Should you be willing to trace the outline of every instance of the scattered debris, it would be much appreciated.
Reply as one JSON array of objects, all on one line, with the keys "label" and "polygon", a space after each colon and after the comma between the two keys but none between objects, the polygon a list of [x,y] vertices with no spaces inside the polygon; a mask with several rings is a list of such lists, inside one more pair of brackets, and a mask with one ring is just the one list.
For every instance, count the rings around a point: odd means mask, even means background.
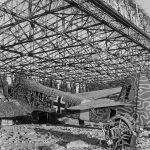
[{"label": "scattered debris", "polygon": [[[31,149],[38,150],[72,150],[70,149],[77,150],[107,150],[107,148],[101,144],[99,144],[102,139],[102,141],[105,139],[102,130],[98,129],[94,129],[83,127],[84,128],[77,127],[58,125],[57,126],[51,125],[48,126],[44,124],[43,125],[33,124],[25,124],[23,125],[3,126],[0,130],[0,150],[13,150],[11,149],[18,150],[33,150]],[[144,131],[140,133],[140,136],[137,143],[137,150],[149,150],[150,148],[150,131],[144,130]]]},{"label": "scattered debris", "polygon": [[101,130],[97,129],[74,127],[70,126],[56,125],[58,126],[50,125],[48,126],[44,124],[40,125],[36,124],[21,124],[23,125],[3,126],[0,130],[0,150],[13,150],[11,149],[18,150],[33,150],[31,149],[38,150],[69,150],[73,148],[75,150],[95,149],[100,148],[100,145],[98,145],[99,141],[104,138]]}]

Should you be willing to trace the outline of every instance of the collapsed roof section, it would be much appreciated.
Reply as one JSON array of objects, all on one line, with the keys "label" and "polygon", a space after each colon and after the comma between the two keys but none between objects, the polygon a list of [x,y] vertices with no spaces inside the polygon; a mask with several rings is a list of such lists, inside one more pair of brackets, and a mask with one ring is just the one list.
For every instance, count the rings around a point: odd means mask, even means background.
[{"label": "collapsed roof section", "polygon": [[[63,79],[71,81],[82,82],[89,82],[94,80],[103,81],[121,79],[133,72],[138,71],[144,66],[149,66],[149,47],[150,39],[148,30],[150,25],[149,17],[141,13],[147,19],[139,21],[137,25],[132,18],[134,15],[140,19],[139,11],[137,13],[136,8],[132,7],[131,1],[118,1],[117,10],[108,2],[100,0],[86,0],[82,1],[78,0],[5,0],[0,7],[0,52],[1,50],[0,59],[0,72],[12,74],[14,73],[23,72],[27,75],[41,78],[45,77],[54,76],[59,79]],[[129,14],[124,14],[118,11],[118,8],[125,8]],[[146,20],[146,27],[144,21]]]}]

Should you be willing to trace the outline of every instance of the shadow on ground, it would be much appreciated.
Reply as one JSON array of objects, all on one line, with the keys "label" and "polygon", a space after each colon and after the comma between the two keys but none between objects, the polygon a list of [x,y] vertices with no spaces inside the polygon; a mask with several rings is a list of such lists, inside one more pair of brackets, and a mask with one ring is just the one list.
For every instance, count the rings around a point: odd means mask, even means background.
[{"label": "shadow on ground", "polygon": [[53,149],[47,146],[40,146],[39,145],[38,150],[53,150]]},{"label": "shadow on ground", "polygon": [[98,145],[100,140],[101,139],[95,138],[89,138],[87,135],[83,134],[75,134],[68,132],[54,131],[50,129],[50,130],[38,128],[35,128],[35,131],[37,134],[46,135],[46,134],[55,138],[59,138],[63,139],[59,141],[56,143],[60,146],[66,146],[66,144],[72,141],[80,140],[85,142],[91,145]]}]

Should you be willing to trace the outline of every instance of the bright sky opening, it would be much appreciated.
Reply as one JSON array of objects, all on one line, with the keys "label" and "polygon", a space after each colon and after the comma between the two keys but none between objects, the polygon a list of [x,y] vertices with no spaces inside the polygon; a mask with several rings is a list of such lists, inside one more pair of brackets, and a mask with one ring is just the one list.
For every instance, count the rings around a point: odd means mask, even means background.
[{"label": "bright sky opening", "polygon": [[149,14],[150,17],[150,0],[136,0],[136,1],[145,11],[146,12]]}]

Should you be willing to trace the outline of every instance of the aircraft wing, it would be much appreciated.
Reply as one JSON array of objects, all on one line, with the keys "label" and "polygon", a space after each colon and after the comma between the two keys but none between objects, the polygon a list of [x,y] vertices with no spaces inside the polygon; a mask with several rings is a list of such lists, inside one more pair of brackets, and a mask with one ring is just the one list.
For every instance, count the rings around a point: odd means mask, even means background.
[{"label": "aircraft wing", "polygon": [[95,101],[91,101],[89,102],[83,103],[79,105],[67,108],[70,110],[85,110],[95,108],[111,107],[120,106],[131,106],[131,104],[126,104],[122,102],[118,101],[116,101],[104,98],[105,99],[100,99]]},{"label": "aircraft wing", "polygon": [[74,95],[80,96],[87,99],[93,100],[97,100],[101,98],[105,98],[115,94],[119,94],[121,91],[121,87],[117,87],[119,88],[113,88],[101,90],[94,91],[81,93],[76,94]]}]

